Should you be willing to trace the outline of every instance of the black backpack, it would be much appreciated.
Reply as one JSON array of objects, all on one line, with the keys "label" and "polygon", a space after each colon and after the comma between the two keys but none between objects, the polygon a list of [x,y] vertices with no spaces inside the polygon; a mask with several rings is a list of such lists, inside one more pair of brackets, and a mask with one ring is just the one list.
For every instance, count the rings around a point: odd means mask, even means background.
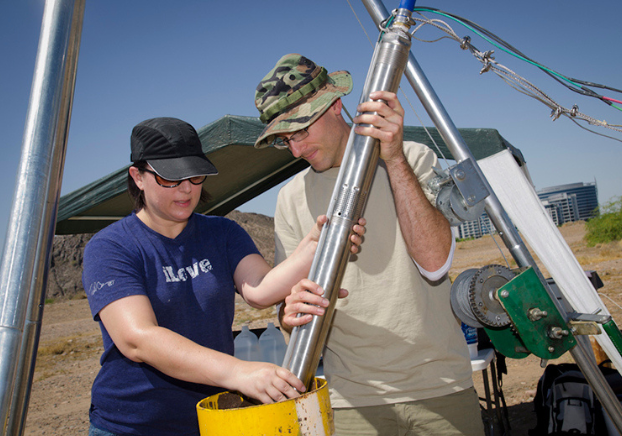
[{"label": "black backpack", "polygon": [[593,393],[585,378],[576,364],[562,364],[556,365],[552,364],[547,366],[538,383],[536,395],[534,399],[534,406],[537,422],[536,427],[528,433],[532,436],[551,435],[559,436],[572,435],[586,435],[607,434],[602,417],[602,413]]}]

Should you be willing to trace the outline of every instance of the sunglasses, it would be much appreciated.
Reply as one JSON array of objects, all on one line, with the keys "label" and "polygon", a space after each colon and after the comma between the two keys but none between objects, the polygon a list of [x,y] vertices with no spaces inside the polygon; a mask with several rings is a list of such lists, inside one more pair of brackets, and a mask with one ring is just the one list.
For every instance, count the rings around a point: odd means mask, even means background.
[{"label": "sunglasses", "polygon": [[191,184],[196,185],[201,185],[205,181],[207,177],[206,175],[190,177],[190,178],[179,180],[169,180],[162,177],[153,171],[145,168],[139,170],[153,174],[156,181],[160,186],[167,188],[173,188],[179,186],[184,180],[188,180]]}]

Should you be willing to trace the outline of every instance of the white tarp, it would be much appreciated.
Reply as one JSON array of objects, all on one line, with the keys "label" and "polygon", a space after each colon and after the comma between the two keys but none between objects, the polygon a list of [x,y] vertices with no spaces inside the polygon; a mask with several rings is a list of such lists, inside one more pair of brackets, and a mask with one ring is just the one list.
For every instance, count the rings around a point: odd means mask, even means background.
[{"label": "white tarp", "polygon": [[[561,293],[576,312],[592,314],[597,312],[602,315],[610,314],[564,239],[542,205],[533,187],[509,151],[505,150],[477,162],[503,207],[523,238],[537,255],[555,282]],[[608,335],[603,331],[596,339],[618,370],[622,371],[622,359]]]}]

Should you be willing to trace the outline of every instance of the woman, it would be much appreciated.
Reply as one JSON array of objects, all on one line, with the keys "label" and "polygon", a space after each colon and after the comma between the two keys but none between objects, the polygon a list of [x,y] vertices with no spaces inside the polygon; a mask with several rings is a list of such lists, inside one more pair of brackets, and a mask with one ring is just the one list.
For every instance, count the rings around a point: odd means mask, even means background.
[{"label": "woman", "polygon": [[[283,300],[295,285],[313,290],[318,286],[304,279],[308,273],[325,217],[321,217],[293,255],[273,270],[265,261],[246,232],[231,220],[192,213],[204,194],[202,185],[208,175],[218,173],[203,153],[199,138],[193,126],[174,118],[155,118],[140,123],[132,130],[131,143],[133,165],[129,168],[128,189],[136,204],[135,212],[96,234],[85,248],[83,280],[94,319],[100,322],[104,345],[100,371],[93,384],[90,435],[199,435],[195,404],[206,397],[225,390],[235,390],[266,403],[295,397],[306,388],[290,371],[269,363],[241,361],[233,357],[232,328],[235,290],[253,307],[264,308]],[[353,252],[357,251],[365,228],[354,225]]]}]

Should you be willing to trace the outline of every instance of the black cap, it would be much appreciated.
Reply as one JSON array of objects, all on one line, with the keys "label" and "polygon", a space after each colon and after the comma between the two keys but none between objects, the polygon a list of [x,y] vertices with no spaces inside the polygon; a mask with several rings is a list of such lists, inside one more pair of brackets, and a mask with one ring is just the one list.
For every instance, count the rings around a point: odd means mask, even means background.
[{"label": "black cap", "polygon": [[214,165],[208,160],[202,150],[202,145],[196,130],[189,124],[176,118],[161,117],[146,120],[138,124],[133,128],[131,136],[131,162],[146,161],[157,174],[166,179],[173,180],[180,180],[197,176],[218,174],[218,172]]}]

